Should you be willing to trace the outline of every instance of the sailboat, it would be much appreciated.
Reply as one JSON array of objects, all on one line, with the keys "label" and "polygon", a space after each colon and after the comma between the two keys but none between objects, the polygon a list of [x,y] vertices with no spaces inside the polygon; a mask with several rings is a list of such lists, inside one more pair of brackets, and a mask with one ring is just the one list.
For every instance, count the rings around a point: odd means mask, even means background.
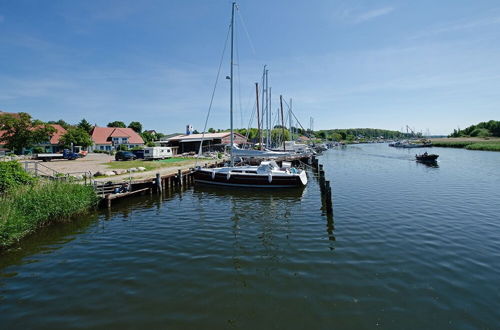
[{"label": "sailboat", "polygon": [[195,183],[207,184],[225,186],[245,187],[268,188],[291,188],[304,187],[307,183],[307,175],[304,170],[291,167],[291,163],[283,162],[281,168],[274,160],[262,161],[259,166],[234,166],[234,159],[235,153],[233,126],[233,70],[234,18],[236,3],[232,2],[231,29],[231,49],[230,74],[230,166],[218,168],[207,168],[197,167],[194,172],[194,177]]}]

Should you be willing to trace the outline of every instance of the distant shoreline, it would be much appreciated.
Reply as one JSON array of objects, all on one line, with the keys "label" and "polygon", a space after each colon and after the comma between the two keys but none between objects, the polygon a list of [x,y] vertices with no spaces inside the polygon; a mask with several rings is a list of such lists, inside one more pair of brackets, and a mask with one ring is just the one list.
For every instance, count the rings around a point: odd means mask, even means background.
[{"label": "distant shoreline", "polygon": [[471,150],[494,151],[500,152],[500,138],[496,137],[487,138],[471,137],[461,137],[459,138],[441,138],[431,139],[433,146],[438,147],[461,148]]}]

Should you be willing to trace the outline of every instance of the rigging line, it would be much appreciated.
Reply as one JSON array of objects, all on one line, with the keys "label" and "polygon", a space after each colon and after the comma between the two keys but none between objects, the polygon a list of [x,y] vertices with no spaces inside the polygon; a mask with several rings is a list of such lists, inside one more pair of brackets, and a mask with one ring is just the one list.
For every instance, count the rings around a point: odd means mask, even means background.
[{"label": "rigging line", "polygon": [[[210,114],[216,90],[219,79],[222,66],[228,42],[231,29],[231,24],[229,24],[228,30],[225,41],[222,54],[220,61],[218,70],[214,85],[209,106],[201,139],[199,151],[199,155],[201,155],[202,151],[202,147]],[[195,166],[197,166],[197,162],[196,160]]]},{"label": "rigging line", "polygon": [[244,21],[242,15],[241,15],[239,10],[237,10],[237,14],[240,19],[244,30],[248,40],[254,56],[255,54],[256,56],[256,52],[253,44],[248,31],[247,29]]}]

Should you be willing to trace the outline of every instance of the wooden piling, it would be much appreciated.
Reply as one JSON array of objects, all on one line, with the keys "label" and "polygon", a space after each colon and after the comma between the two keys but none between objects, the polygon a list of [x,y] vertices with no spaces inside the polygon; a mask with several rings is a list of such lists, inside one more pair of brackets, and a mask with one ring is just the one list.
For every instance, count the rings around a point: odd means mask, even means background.
[{"label": "wooden piling", "polygon": [[182,172],[179,168],[177,176],[178,184],[179,187],[182,187]]},{"label": "wooden piling", "polygon": [[162,185],[160,173],[156,173],[155,183],[157,191],[157,192],[161,193],[163,189]]},{"label": "wooden piling", "polygon": [[325,192],[325,201],[327,214],[333,214],[333,210],[332,197],[331,192],[330,181],[326,181],[325,184],[326,191]]}]

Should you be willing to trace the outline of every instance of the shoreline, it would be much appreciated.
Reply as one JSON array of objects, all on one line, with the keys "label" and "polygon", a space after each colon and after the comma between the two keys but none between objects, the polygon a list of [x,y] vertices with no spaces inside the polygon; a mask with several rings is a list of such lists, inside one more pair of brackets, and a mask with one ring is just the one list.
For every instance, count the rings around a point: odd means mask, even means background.
[{"label": "shoreline", "polygon": [[431,139],[432,146],[437,147],[453,148],[457,148],[471,150],[487,151],[500,152],[500,138],[487,138],[489,139],[482,138],[473,137],[469,138],[445,138]]}]

